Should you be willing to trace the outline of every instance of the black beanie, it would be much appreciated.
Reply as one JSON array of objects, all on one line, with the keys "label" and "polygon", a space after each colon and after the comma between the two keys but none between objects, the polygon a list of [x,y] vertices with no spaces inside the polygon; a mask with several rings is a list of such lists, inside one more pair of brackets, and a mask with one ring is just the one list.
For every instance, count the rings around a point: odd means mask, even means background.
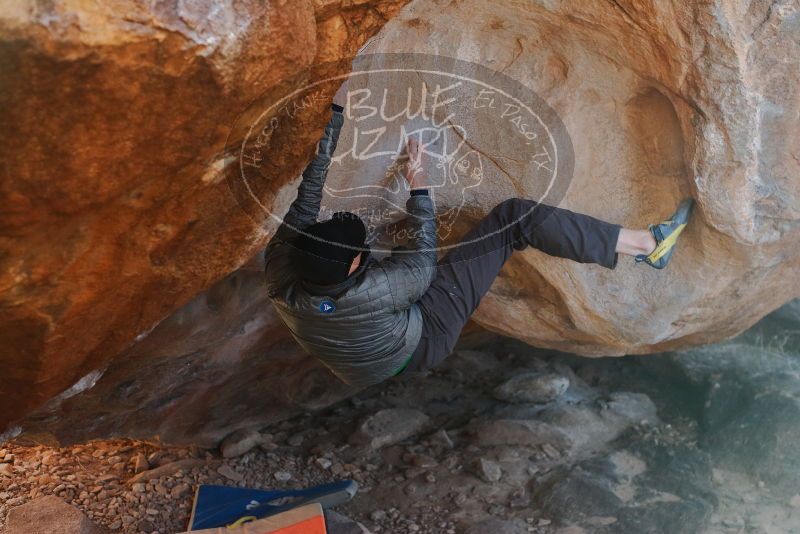
[{"label": "black beanie", "polygon": [[316,223],[302,230],[301,234],[295,239],[291,259],[292,266],[302,280],[321,285],[331,285],[346,280],[353,261],[364,249],[366,237],[366,228],[358,216],[349,212],[336,212],[330,220]]}]

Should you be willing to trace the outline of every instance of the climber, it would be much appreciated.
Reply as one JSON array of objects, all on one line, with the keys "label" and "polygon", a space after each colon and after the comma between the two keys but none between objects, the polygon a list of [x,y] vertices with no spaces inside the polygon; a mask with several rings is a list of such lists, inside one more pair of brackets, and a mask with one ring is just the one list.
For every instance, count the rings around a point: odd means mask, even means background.
[{"label": "climber", "polygon": [[684,200],[670,219],[643,230],[632,230],[585,215],[515,197],[499,204],[437,264],[437,227],[418,143],[411,138],[407,145],[409,161],[405,171],[410,191],[407,206],[410,239],[405,248],[378,262],[370,256],[364,224],[357,215],[346,212],[335,213],[329,221],[317,222],[326,175],[344,120],[340,89],[333,101],[331,118],[318,145],[317,154],[305,170],[296,199],[265,250],[265,270],[268,293],[278,313],[300,345],[346,383],[357,386],[370,386],[397,374],[417,372],[434,366],[451,353],[462,329],[512,252],[531,246],[553,256],[615,268],[619,254],[633,256],[636,261],[662,270],[672,258],[676,240],[686,225],[692,209],[692,200]]}]

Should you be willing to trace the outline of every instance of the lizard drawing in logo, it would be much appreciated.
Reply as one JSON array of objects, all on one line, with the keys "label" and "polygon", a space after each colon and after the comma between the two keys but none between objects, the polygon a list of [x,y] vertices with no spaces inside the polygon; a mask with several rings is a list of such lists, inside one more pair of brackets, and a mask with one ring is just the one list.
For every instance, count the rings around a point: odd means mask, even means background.
[{"label": "lizard drawing in logo", "polygon": [[477,187],[482,183],[484,175],[482,159],[478,150],[471,149],[457,158],[452,158],[448,161],[442,162],[447,168],[446,176],[451,186],[459,191],[457,200],[445,211],[437,216],[440,240],[445,240],[451,233],[460,212],[467,205],[467,191]]}]

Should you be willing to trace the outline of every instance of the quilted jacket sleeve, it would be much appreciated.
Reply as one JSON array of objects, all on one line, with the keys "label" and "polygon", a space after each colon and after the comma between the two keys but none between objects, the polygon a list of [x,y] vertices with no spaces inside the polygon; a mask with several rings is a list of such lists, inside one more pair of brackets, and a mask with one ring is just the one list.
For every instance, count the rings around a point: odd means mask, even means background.
[{"label": "quilted jacket sleeve", "polygon": [[284,217],[282,223],[265,249],[265,269],[268,294],[273,297],[278,289],[293,279],[293,274],[289,264],[290,241],[296,236],[298,231],[316,222],[319,213],[325,180],[344,120],[341,108],[337,106],[332,106],[332,115],[318,144],[316,155],[303,172],[301,184],[298,189],[297,196]]},{"label": "quilted jacket sleeve", "polygon": [[378,264],[386,272],[395,310],[407,309],[423,295],[435,277],[437,260],[437,231],[433,201],[428,195],[418,195],[409,197],[407,203],[409,240],[405,250],[396,252]]}]

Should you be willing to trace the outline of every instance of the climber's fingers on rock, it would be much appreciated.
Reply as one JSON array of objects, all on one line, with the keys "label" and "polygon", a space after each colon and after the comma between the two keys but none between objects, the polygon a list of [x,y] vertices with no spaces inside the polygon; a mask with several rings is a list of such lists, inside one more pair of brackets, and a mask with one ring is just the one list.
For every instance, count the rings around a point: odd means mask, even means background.
[{"label": "climber's fingers on rock", "polygon": [[409,163],[412,165],[418,165],[421,161],[421,154],[419,148],[419,140],[413,137],[409,137],[407,141],[407,148],[409,159]]},{"label": "climber's fingers on rock", "polygon": [[412,156],[418,153],[418,151],[419,143],[417,139],[413,137],[408,137],[407,142],[408,151],[410,156]]},{"label": "climber's fingers on rock", "polygon": [[418,173],[421,167],[421,157],[419,149],[419,141],[415,138],[409,137],[407,141],[407,151],[408,155],[407,172],[407,178],[410,182],[414,175]]}]

